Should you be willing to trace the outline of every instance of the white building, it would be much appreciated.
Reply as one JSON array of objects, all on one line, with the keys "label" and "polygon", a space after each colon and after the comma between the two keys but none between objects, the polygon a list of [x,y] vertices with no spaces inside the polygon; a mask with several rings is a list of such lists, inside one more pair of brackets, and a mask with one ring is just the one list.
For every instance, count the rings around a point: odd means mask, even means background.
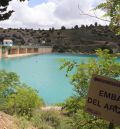
[{"label": "white building", "polygon": [[13,40],[9,39],[4,39],[3,42],[3,46],[8,46],[9,47],[13,46]]},{"label": "white building", "polygon": [[45,44],[47,42],[44,40],[42,40],[42,44]]}]

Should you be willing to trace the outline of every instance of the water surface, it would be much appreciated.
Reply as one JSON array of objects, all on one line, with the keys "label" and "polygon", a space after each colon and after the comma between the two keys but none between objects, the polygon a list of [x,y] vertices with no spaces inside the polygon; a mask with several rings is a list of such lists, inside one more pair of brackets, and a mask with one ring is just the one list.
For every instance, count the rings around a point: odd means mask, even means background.
[{"label": "water surface", "polygon": [[47,104],[53,104],[57,103],[62,102],[71,95],[73,94],[73,88],[71,84],[69,79],[65,77],[65,71],[60,71],[59,68],[61,64],[58,60],[61,59],[73,60],[77,61],[81,61],[86,60],[91,57],[95,57],[96,56],[88,55],[79,55],[61,54],[50,54],[46,55],[40,55],[25,57],[16,58],[8,59],[4,59],[0,60],[0,69],[4,69],[8,71],[12,71],[17,73],[22,81],[23,82],[38,90],[40,95],[44,100],[46,103]]}]

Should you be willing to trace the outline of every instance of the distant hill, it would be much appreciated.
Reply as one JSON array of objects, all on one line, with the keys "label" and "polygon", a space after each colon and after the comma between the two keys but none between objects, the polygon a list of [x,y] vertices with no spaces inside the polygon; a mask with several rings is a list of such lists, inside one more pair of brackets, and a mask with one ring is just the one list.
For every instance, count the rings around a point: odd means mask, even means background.
[{"label": "distant hill", "polygon": [[4,29],[0,28],[0,40],[4,38],[9,38],[13,39],[15,45],[40,45],[53,46],[53,51],[58,52],[95,52],[93,51],[97,48],[102,48],[115,49],[112,51],[120,51],[120,36],[115,35],[109,28],[110,27],[106,26],[97,25],[97,23],[95,23],[95,25],[86,26],[82,25],[79,28],[77,25],[71,29],[67,29],[63,26],[58,30],[53,29],[55,28],[50,28],[49,30],[45,30],[21,29],[14,29],[8,28],[10,29]]}]

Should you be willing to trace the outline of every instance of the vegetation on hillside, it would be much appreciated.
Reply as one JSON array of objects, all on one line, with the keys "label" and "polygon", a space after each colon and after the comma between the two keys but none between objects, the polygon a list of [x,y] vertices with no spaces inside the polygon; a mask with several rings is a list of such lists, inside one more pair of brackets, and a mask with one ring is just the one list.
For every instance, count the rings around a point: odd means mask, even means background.
[{"label": "vegetation on hillside", "polygon": [[[10,38],[14,41],[14,45],[35,45],[53,46],[53,51],[58,52],[96,52],[94,51],[98,48],[109,48],[107,49],[115,48],[117,47],[119,52],[120,46],[120,36],[115,35],[115,33],[110,30],[108,26],[102,26],[96,23],[94,24],[96,25],[81,25],[81,27],[77,27],[79,26],[77,25],[71,29],[66,29],[63,25],[60,30],[51,29],[47,30],[43,30],[23,29],[10,29],[12,28],[6,29],[0,29],[0,40],[2,43],[3,38]],[[42,42],[45,41],[45,43]]]}]

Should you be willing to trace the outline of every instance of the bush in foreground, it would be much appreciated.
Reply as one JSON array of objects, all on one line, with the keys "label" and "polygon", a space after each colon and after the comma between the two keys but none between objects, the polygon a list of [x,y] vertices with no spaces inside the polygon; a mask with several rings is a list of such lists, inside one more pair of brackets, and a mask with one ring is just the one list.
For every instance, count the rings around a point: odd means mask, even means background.
[{"label": "bush in foreground", "polygon": [[0,110],[1,110],[7,113],[12,114],[16,114],[21,116],[25,116],[29,118],[32,117],[32,114],[35,109],[43,105],[44,103],[42,99],[39,96],[37,92],[37,91],[26,85],[21,83],[19,77],[16,73],[3,71],[4,70],[0,70]]},{"label": "bush in foreground", "polygon": [[63,116],[65,115],[60,114],[60,112],[56,111],[44,111],[38,110],[40,111],[35,112],[31,120],[31,121],[35,127],[36,127],[40,129],[72,129],[70,122],[72,120],[68,117]]},{"label": "bush in foreground", "polygon": [[[98,49],[96,52],[97,57],[95,58],[93,58],[87,61],[83,61],[82,63],[78,63],[74,61],[73,62],[69,61],[64,61],[63,66],[62,64],[61,69],[66,68],[67,73],[66,76],[71,78],[71,82],[74,87],[75,94],[72,96],[65,102],[64,107],[68,112],[69,114],[73,119],[73,120],[72,124],[74,129],[87,129],[106,128],[107,126],[107,122],[96,117],[92,115],[90,115],[84,112],[85,102],[86,101],[85,99],[88,92],[88,88],[89,86],[90,80],[93,74],[105,76],[116,79],[119,79],[120,75],[120,62],[117,61],[117,57],[115,54],[111,54],[110,55],[109,50],[105,49],[105,50]],[[71,73],[71,72],[74,68],[74,74]]]}]

